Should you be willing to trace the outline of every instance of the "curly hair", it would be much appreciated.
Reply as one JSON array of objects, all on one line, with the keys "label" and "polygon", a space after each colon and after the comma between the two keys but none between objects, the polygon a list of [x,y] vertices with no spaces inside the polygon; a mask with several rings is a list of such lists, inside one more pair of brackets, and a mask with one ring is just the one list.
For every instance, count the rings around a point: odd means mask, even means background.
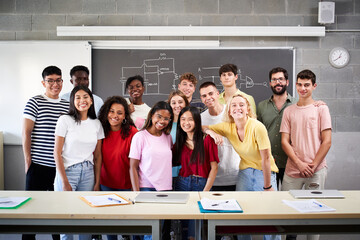
[{"label": "curly hair", "polygon": [[186,80],[190,81],[193,85],[194,84],[195,87],[198,81],[194,74],[190,72],[187,72],[185,73],[180,76],[180,84],[181,82],[181,81]]},{"label": "curly hair", "polygon": [[126,101],[123,97],[119,96],[113,96],[108,98],[107,98],[100,110],[98,118],[102,125],[104,130],[105,136],[106,137],[108,136],[111,130],[111,128],[110,124],[108,120],[108,116],[111,106],[116,103],[122,105],[124,109],[125,113],[125,116],[124,121],[121,126],[121,135],[122,139],[124,139],[128,137],[130,133],[131,127],[131,126],[135,127],[133,121],[130,116],[130,111],[128,105]]}]

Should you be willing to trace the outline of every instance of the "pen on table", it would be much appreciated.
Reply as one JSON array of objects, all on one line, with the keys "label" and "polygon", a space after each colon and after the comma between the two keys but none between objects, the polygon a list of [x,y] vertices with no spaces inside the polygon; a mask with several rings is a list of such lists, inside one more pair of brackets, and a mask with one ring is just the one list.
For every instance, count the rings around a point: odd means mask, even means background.
[{"label": "pen on table", "polygon": [[122,203],[122,201],[120,200],[115,199],[110,197],[108,197],[108,200],[113,201],[120,203]]},{"label": "pen on table", "polygon": [[322,205],[314,201],[312,202],[320,207],[322,207]]},{"label": "pen on table", "polygon": [[0,204],[8,203],[12,203],[14,201],[9,201],[11,200],[7,201],[0,201]]},{"label": "pen on table", "polygon": [[128,200],[133,204],[135,204],[135,201],[130,198]]},{"label": "pen on table", "polygon": [[215,203],[217,204],[213,204],[210,206],[217,206],[224,203],[228,203],[230,201],[224,201],[226,202]]}]

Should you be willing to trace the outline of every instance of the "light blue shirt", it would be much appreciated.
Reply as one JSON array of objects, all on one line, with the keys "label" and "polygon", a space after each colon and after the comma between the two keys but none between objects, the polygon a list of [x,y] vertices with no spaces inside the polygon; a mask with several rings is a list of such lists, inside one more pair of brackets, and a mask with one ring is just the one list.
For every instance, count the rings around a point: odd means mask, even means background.
[{"label": "light blue shirt", "polygon": [[172,127],[170,134],[171,135],[173,144],[175,144],[176,138],[177,126],[177,122],[173,122]]}]

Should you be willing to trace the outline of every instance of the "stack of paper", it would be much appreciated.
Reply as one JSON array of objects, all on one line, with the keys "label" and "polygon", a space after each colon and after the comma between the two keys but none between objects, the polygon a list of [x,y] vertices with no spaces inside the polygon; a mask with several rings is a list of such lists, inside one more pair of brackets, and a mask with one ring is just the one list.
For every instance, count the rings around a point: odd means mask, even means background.
[{"label": "stack of paper", "polygon": [[302,213],[317,212],[329,212],[337,210],[333,208],[332,208],[313,199],[310,200],[296,201],[283,200],[284,203],[289,206]]},{"label": "stack of paper", "polygon": [[32,198],[28,197],[1,197],[0,200],[0,209],[15,209],[19,207],[24,204]]},{"label": "stack of paper", "polygon": [[130,202],[117,194],[105,194],[101,195],[85,196],[79,197],[83,200],[88,204],[93,207],[113,206],[118,205],[125,205],[130,204]]},{"label": "stack of paper", "polygon": [[205,198],[203,198],[198,204],[201,212],[243,212],[243,211],[239,204],[235,199],[221,200],[217,200]]}]

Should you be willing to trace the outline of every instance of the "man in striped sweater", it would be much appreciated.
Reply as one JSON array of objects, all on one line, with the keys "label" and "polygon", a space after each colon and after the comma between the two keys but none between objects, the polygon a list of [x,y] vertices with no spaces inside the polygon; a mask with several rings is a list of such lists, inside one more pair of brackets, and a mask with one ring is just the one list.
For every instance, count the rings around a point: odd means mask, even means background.
[{"label": "man in striped sweater", "polygon": [[[53,191],[53,185],[56,171],[54,158],[53,154],[55,138],[54,134],[57,121],[60,115],[68,112],[69,106],[69,102],[60,98],[59,95],[61,91],[63,82],[60,69],[55,66],[49,66],[44,69],[42,73],[43,78],[42,83],[45,89],[45,93],[30,98],[25,107],[22,134],[22,143],[25,162],[26,184],[25,190],[30,190]],[[23,239],[35,239],[35,235],[23,235]],[[53,239],[58,239],[58,235],[53,235]]]}]

